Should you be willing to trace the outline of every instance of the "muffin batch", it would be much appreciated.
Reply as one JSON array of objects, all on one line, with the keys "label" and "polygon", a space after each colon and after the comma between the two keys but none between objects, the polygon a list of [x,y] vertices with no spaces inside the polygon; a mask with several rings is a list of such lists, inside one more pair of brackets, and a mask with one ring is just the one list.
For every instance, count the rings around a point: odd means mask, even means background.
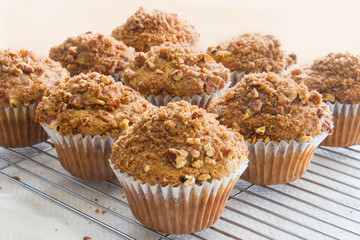
[{"label": "muffin batch", "polygon": [[52,140],[62,167],[74,176],[86,180],[111,180],[117,177],[123,187],[132,212],[137,219],[150,229],[171,234],[181,234],[201,231],[213,225],[220,217],[232,188],[239,178],[259,185],[283,184],[299,179],[306,171],[316,148],[320,145],[344,147],[360,143],[360,114],[358,110],[360,99],[360,57],[349,53],[332,53],[316,60],[309,66],[296,66],[297,56],[282,49],[280,41],[271,35],[253,34],[247,33],[214,47],[208,47],[206,53],[194,50],[200,35],[191,24],[181,19],[175,14],[159,10],[149,11],[141,8],[122,25],[113,30],[111,36],[89,32],[68,38],[61,44],[50,49],[48,58],[38,57],[30,51],[0,50],[0,127],[2,131],[0,147],[24,147],[45,141],[49,136]]}]

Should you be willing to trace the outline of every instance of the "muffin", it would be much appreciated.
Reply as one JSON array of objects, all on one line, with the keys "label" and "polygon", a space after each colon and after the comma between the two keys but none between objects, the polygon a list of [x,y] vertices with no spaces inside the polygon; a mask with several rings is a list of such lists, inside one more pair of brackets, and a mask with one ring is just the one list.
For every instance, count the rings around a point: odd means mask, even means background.
[{"label": "muffin", "polygon": [[107,37],[103,35],[90,32],[74,37],[70,37],[61,44],[50,49],[49,57],[56,61],[60,62],[62,66],[68,70],[72,76],[82,73],[97,72],[105,75],[109,75],[123,71],[134,57],[135,52],[133,48],[127,46],[123,43],[111,37]]},{"label": "muffin", "polygon": [[325,146],[345,147],[360,144],[360,112],[358,111],[360,100],[360,57],[349,53],[329,53],[329,54],[314,61],[311,65],[300,68],[294,69],[289,76],[299,83],[302,82],[311,90],[316,90],[323,95],[323,99],[329,106],[333,113],[334,127],[334,134],[326,138],[321,144]]},{"label": "muffin", "polygon": [[182,234],[200,231],[213,225],[219,218],[223,210],[231,190],[238,178],[247,166],[248,161],[246,156],[247,148],[241,135],[219,124],[214,115],[184,101],[169,103],[166,107],[154,108],[137,123],[132,126],[126,135],[120,137],[114,145],[110,160],[114,171],[122,184],[132,212],[137,219],[147,227],[157,231],[172,234]]},{"label": "muffin", "polygon": [[198,42],[199,34],[191,24],[181,19],[179,19],[177,14],[159,10],[147,11],[140,7],[138,11],[127,20],[127,22],[112,31],[112,36],[116,39],[124,42],[126,45],[134,47],[137,52],[148,52],[152,46],[158,46],[167,41],[175,43],[181,42],[190,46],[194,45]]},{"label": "muffin", "polygon": [[134,88],[156,105],[165,105],[174,98],[186,100],[200,106],[205,106],[209,99],[226,90],[228,86],[230,73],[228,69],[221,64],[214,61],[212,57],[204,53],[196,53],[190,48],[182,44],[174,44],[169,42],[152,48],[148,53],[140,53],[135,57],[135,61],[124,71],[122,81]]},{"label": "muffin", "polygon": [[237,78],[235,84],[242,78],[244,74],[254,73],[271,72],[279,73],[296,63],[297,57],[294,53],[288,55],[281,47],[280,41],[272,35],[264,35],[257,33],[253,34],[247,33],[215,47],[209,47],[206,52],[211,55],[216,61],[221,63],[233,72],[237,72]]},{"label": "muffin", "polygon": [[249,167],[241,178],[252,183],[264,185],[288,183],[301,177],[306,170],[316,148],[327,135],[332,133],[332,117],[327,105],[322,102],[321,95],[315,91],[309,91],[305,85],[296,83],[293,79],[282,77],[274,73],[264,73],[247,75],[238,83],[226,93],[213,100],[207,110],[218,115],[218,120],[227,127],[231,127],[243,135],[247,142],[250,151],[249,158]]},{"label": "muffin", "polygon": [[70,79],[64,84],[60,86],[48,97],[44,97],[38,106],[36,112],[36,120],[41,124],[52,139],[62,166],[70,173],[79,178],[87,180],[108,180],[114,178],[113,173],[108,163],[108,159],[112,148],[112,144],[117,137],[126,133],[127,129],[133,124],[139,120],[142,114],[146,111],[150,104],[134,90],[124,86],[119,82],[115,82],[111,76],[105,76],[94,72],[86,74],[80,74]]},{"label": "muffin", "polygon": [[57,63],[50,59],[36,56],[31,52],[23,49],[19,51],[15,51],[8,49],[4,50],[0,49],[0,127],[1,131],[0,146],[14,148],[25,147],[45,141],[48,137],[39,124],[34,121],[35,111],[38,103],[42,97],[47,95],[59,84],[69,77],[69,73]]}]

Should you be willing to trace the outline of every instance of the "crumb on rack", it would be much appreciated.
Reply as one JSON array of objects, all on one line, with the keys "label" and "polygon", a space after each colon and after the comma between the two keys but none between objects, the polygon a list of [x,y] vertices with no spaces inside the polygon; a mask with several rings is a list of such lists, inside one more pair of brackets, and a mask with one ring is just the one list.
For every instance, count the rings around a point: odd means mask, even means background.
[{"label": "crumb on rack", "polygon": [[91,237],[86,236],[82,238],[84,239],[82,240],[91,240]]},{"label": "crumb on rack", "polygon": [[95,212],[98,213],[101,211],[97,208],[96,210],[95,208]]},{"label": "crumb on rack", "polygon": [[96,198],[93,200],[96,202],[98,202],[98,199]]},{"label": "crumb on rack", "polygon": [[102,216],[103,215],[107,213],[107,211],[103,211],[105,210],[101,211]]},{"label": "crumb on rack", "polygon": [[12,178],[18,181],[20,181],[20,177],[16,176],[12,176]]}]

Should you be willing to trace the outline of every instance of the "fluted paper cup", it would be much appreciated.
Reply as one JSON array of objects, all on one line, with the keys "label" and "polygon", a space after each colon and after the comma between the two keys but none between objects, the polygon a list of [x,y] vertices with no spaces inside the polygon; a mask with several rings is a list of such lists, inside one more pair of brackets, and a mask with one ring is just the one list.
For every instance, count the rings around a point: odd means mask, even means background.
[{"label": "fluted paper cup", "polygon": [[230,87],[236,86],[235,85],[239,82],[240,82],[241,79],[245,76],[245,72],[242,72],[238,73],[237,71],[233,71],[232,73],[231,71],[230,78],[231,82]]},{"label": "fluted paper cup", "polygon": [[48,138],[47,134],[42,128],[40,124],[34,121],[37,102],[28,106],[12,107],[8,107],[0,109],[0,127],[1,131],[0,142],[0,146],[14,148],[27,147],[47,140]]},{"label": "fluted paper cup", "polygon": [[164,187],[158,184],[152,186],[147,183],[142,183],[125,173],[121,173],[118,169],[113,169],[120,182],[123,187],[133,215],[143,224],[147,227],[156,231],[171,234],[183,234],[201,231],[211,226],[220,218],[230,193],[234,185],[247,166],[247,162],[241,165],[237,171],[224,178],[219,181],[214,179],[210,182],[204,182],[201,186],[194,184],[188,188],[183,184],[177,187],[172,187],[168,185]]},{"label": "fluted paper cup", "polygon": [[278,145],[272,141],[266,144],[262,141],[259,141],[254,144],[246,143],[250,152],[248,157],[249,161],[249,166],[240,178],[249,182],[260,185],[266,185],[283,184],[291,182],[301,178],[308,168],[310,162],[315,150],[319,145],[328,135],[325,132],[313,138],[310,142],[304,143],[299,143],[294,140],[289,141],[291,142],[281,141]]},{"label": "fluted paper cup", "polygon": [[75,135],[69,134],[63,137],[54,129],[50,129],[46,124],[42,124],[43,127],[52,140],[61,164],[65,170],[66,170],[72,175],[84,180],[111,180],[115,178],[115,176],[108,162],[112,148],[112,143],[117,140],[108,136],[102,140],[99,134],[93,137],[90,135],[83,136],[80,134]]},{"label": "fluted paper cup", "polygon": [[176,102],[181,101],[183,100],[188,102],[193,105],[195,105],[202,108],[206,108],[208,104],[209,104],[211,100],[224,93],[227,91],[231,84],[231,80],[229,80],[227,84],[224,87],[224,88],[218,91],[209,94],[195,95],[191,97],[187,96],[179,97],[181,96],[175,96],[173,97],[168,95],[164,96],[160,95],[149,95],[144,97],[151,103],[156,106],[165,106],[170,102]]},{"label": "fluted paper cup", "polygon": [[326,138],[321,144],[322,146],[345,147],[351,146],[355,145],[360,144],[360,113],[359,104],[354,104],[354,105],[343,103],[335,102],[334,104],[327,102],[328,105],[333,114],[334,129],[334,133]]}]

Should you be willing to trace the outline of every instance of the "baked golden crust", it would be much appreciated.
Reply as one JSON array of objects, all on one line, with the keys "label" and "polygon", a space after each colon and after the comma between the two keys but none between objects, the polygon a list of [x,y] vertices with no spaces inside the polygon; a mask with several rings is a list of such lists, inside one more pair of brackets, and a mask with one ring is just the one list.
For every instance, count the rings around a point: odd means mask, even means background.
[{"label": "baked golden crust", "polygon": [[200,95],[204,93],[208,94],[222,89],[229,80],[230,76],[230,71],[221,64],[214,61],[211,56],[203,53],[196,53],[190,48],[185,45],[167,42],[159,46],[153,47],[147,54],[140,53],[135,57],[135,61],[124,72],[122,80],[130,85],[144,95],[153,95],[187,96],[191,97],[196,94]]},{"label": "baked golden crust", "polygon": [[206,52],[211,55],[216,61],[221,63],[232,71],[245,72],[245,74],[252,73],[273,72],[278,73],[286,69],[293,64],[295,64],[297,58],[294,53],[287,55],[285,51],[280,48],[281,46],[280,41],[271,35],[251,34],[247,33],[236,38],[228,42],[219,45],[215,47],[209,47]]},{"label": "baked golden crust", "polygon": [[356,104],[360,104],[360,56],[357,56],[350,53],[329,53],[329,54],[314,61],[312,65],[292,70],[289,76],[299,83],[302,82],[311,90],[315,90],[322,94],[324,101],[329,101],[333,103],[337,101],[341,103]]},{"label": "baked golden crust", "polygon": [[72,77],[80,73],[97,72],[105,75],[109,75],[124,70],[128,65],[131,59],[133,59],[135,52],[133,48],[129,48],[123,43],[111,37],[107,37],[103,35],[90,32],[74,37],[70,37],[61,44],[50,49],[49,57],[61,63],[61,65],[69,71]]},{"label": "baked golden crust", "polygon": [[288,142],[293,139],[299,142],[308,142],[314,137],[325,131],[332,133],[332,117],[327,105],[322,102],[321,95],[315,91],[309,91],[307,87],[303,84],[297,85],[295,81],[289,78],[284,78],[274,73],[264,73],[260,74],[251,74],[247,75],[238,83],[226,93],[213,100],[208,107],[208,111],[219,115],[218,119],[221,123],[238,131],[243,135],[245,139],[252,143],[262,140],[266,143],[272,141],[277,143],[283,140]]},{"label": "baked golden crust", "polygon": [[141,116],[151,105],[139,94],[133,90],[124,86],[119,82],[115,83],[112,77],[102,75],[94,72],[87,74],[81,74],[70,79],[65,84],[61,85],[48,97],[44,97],[38,107],[36,113],[36,120],[41,124],[46,123],[50,128],[55,129],[63,136],[70,134],[70,133],[94,136],[98,134],[103,138],[109,135],[114,138],[118,135],[124,134],[130,125],[139,120]]},{"label": "baked golden crust", "polygon": [[149,51],[152,46],[157,46],[167,41],[170,41],[176,43],[181,42],[191,46],[198,42],[199,34],[192,25],[183,20],[179,19],[177,14],[169,13],[168,12],[159,10],[147,11],[140,7],[138,11],[128,19],[126,23],[118,27],[112,32],[112,36],[116,39],[123,41],[126,45],[134,47],[136,51],[140,51],[145,52]]},{"label": "baked golden crust", "polygon": [[118,141],[114,144],[114,148],[110,158],[115,168],[127,173],[140,181],[153,185],[159,183],[164,186],[168,184],[172,186],[177,186],[182,183],[189,185],[195,183],[199,185],[206,181],[211,181],[211,179],[220,179],[236,171],[242,163],[247,160],[246,153],[247,149],[243,137],[239,134],[230,130],[224,126],[220,125],[213,114],[209,114],[203,109],[191,105],[184,101],[179,102],[169,103],[166,107],[154,108],[136,124],[134,124],[126,135],[120,137]]},{"label": "baked golden crust", "polygon": [[51,90],[55,88],[59,84],[69,77],[69,73],[59,65],[60,64],[48,58],[40,57],[35,56],[33,52],[25,50],[13,51],[9,49],[4,50],[0,49],[0,108],[12,106],[11,107],[25,106],[40,101],[43,96],[50,94]]}]

